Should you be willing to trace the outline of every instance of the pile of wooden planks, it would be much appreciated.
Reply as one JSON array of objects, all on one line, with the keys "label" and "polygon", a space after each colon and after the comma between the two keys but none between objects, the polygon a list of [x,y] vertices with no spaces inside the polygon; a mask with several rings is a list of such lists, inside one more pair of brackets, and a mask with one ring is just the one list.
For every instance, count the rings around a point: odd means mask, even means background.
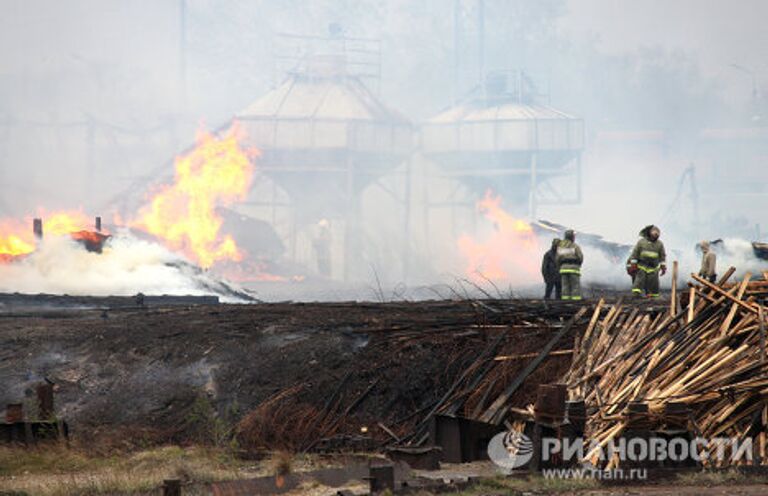
[{"label": "pile of wooden planks", "polygon": [[[464,352],[476,354],[456,377],[438,401],[425,411],[411,433],[403,437],[411,444],[422,444],[426,441],[430,420],[437,414],[462,417],[499,425],[515,416],[515,405],[524,406],[519,397],[535,395],[534,375],[540,380],[544,377],[546,382],[556,380],[568,366],[568,360],[573,350],[555,348],[569,345],[586,324],[584,317],[589,307],[579,303],[575,305],[558,305],[545,310],[549,315],[571,316],[566,320],[550,322],[538,320],[533,313],[525,315],[525,326],[497,325],[493,335],[482,349]],[[512,350],[529,349],[535,342],[534,352],[511,354]],[[552,373],[547,370],[555,369],[556,373]],[[517,319],[523,313],[517,312]]]},{"label": "pile of wooden planks", "polygon": [[[587,425],[587,437],[600,448],[617,440],[628,427],[630,404],[645,404],[648,408],[648,425],[661,428],[672,421],[666,415],[670,403],[687,406],[688,416],[687,429],[703,438],[732,437],[740,439],[757,435],[761,458],[765,461],[768,385],[768,364],[766,358],[766,314],[753,288],[765,287],[764,282],[752,283],[748,273],[740,282],[727,283],[735,271],[732,267],[716,285],[692,274],[698,286],[691,286],[686,308],[677,309],[674,299],[669,311],[653,316],[636,308],[627,313],[621,302],[611,305],[598,303],[582,339],[575,344],[572,365],[564,379],[571,399],[584,399],[590,408]],[[599,465],[599,449],[594,449],[585,456],[588,461]],[[607,462],[609,469],[619,463],[615,458]]]},{"label": "pile of wooden planks", "polygon": [[[764,279],[760,280],[749,281],[746,287],[745,294],[747,297],[751,296],[755,297],[758,301],[768,299],[768,270],[762,273]],[[728,283],[724,285],[724,289],[729,290],[733,288],[737,283]]]}]

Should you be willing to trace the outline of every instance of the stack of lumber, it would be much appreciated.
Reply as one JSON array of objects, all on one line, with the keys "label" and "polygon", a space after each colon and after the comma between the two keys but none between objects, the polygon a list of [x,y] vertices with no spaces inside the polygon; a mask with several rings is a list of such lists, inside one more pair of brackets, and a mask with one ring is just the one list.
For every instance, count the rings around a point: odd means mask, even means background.
[{"label": "stack of lumber", "polygon": [[[569,308],[575,311],[567,321],[555,323],[549,322],[529,323],[530,329],[535,331],[536,336],[522,332],[524,328],[509,326],[497,326],[495,335],[481,348],[456,377],[439,399],[423,414],[413,430],[405,439],[412,444],[421,444],[426,441],[430,419],[437,414],[453,416],[457,415],[467,418],[500,425],[515,409],[514,404],[525,405],[515,401],[523,392],[527,396],[536,388],[528,382],[536,371],[539,380],[544,378],[546,382],[555,381],[568,366],[568,360],[573,350],[554,349],[558,346],[568,346],[573,340],[573,335],[579,332],[578,326],[587,324],[582,319],[588,308],[580,304]],[[555,366],[558,374],[549,375],[543,365],[550,357],[563,359],[562,367]],[[537,351],[512,355],[513,350],[528,348],[535,338]],[[526,315],[526,321],[535,321],[531,315]],[[525,384],[530,386],[526,391]]]},{"label": "stack of lumber", "polygon": [[[513,314],[515,320],[523,320],[519,324],[511,325],[483,325],[491,332],[483,348],[463,349],[462,368],[437,401],[424,411],[411,432],[402,438],[410,444],[421,444],[426,442],[430,420],[437,414],[462,417],[498,425],[506,425],[522,420],[534,420],[534,406],[523,408],[536,398],[537,385],[557,382],[568,368],[575,350],[573,346],[588,326],[594,328],[598,323],[591,313],[596,304],[587,302],[567,303],[559,302],[549,306],[540,302],[514,302],[515,308],[512,312],[498,302],[490,301],[483,307],[504,309],[507,320]],[[641,314],[650,318],[665,315],[668,305],[652,300],[633,300],[627,304],[615,306],[615,316],[621,319]],[[607,309],[602,299],[595,310],[597,315]]]},{"label": "stack of lumber", "polygon": [[[768,299],[768,270],[763,273],[763,279],[759,280],[749,281],[745,293],[745,297],[754,296],[758,300],[763,300]],[[737,283],[729,283],[724,285],[724,289],[729,290]]]},{"label": "stack of lumber", "polygon": [[[750,291],[751,276],[747,273],[742,280],[732,284],[726,283],[735,271],[733,267],[716,285],[692,275],[698,285],[690,288],[687,308],[677,311],[674,301],[669,311],[654,315],[634,309],[626,313],[621,302],[608,306],[600,301],[581,340],[575,344],[572,366],[564,378],[571,399],[584,399],[590,407],[587,429],[588,438],[602,448],[619,438],[628,426],[628,405],[634,401],[648,404],[650,425],[663,426],[665,407],[668,403],[683,403],[690,409],[689,430],[707,439],[722,437],[746,438],[764,431],[768,390],[768,366],[766,362],[764,309]],[[594,449],[585,458],[597,465],[599,451]],[[765,434],[760,434],[757,440],[762,456],[765,452]],[[618,462],[613,458],[607,466],[615,466]]]}]

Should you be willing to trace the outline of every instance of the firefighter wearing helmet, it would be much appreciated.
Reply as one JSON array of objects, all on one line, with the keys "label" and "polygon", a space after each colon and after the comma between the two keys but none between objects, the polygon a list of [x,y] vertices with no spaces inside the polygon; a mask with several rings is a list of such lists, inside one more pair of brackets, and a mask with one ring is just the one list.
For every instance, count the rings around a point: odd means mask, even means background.
[{"label": "firefighter wearing helmet", "polygon": [[561,277],[561,300],[582,300],[580,282],[581,268],[583,261],[583,256],[581,248],[575,242],[575,234],[573,230],[567,230],[564,235],[564,239],[558,243],[555,260]]},{"label": "firefighter wearing helmet", "polygon": [[633,286],[632,291],[635,296],[659,297],[660,293],[660,284],[659,277],[666,274],[666,254],[664,245],[660,239],[660,229],[654,225],[649,225],[641,230],[639,239],[633,250],[627,263],[627,271],[633,278]]}]

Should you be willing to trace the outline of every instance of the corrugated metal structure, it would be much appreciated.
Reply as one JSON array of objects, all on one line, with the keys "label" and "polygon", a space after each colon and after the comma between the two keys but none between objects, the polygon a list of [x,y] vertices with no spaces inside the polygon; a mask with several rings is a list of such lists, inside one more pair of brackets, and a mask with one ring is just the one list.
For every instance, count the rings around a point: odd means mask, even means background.
[{"label": "corrugated metal structure", "polygon": [[346,76],[325,77],[319,78],[306,75],[292,75],[281,85],[257,100],[236,116],[246,132],[248,144],[256,146],[262,150],[258,169],[271,177],[291,196],[304,221],[310,222],[325,217],[338,217],[348,206],[349,196],[355,197],[375,179],[385,174],[402,162],[412,151],[412,127],[408,120],[381,104],[357,78]]},{"label": "corrugated metal structure", "polygon": [[[529,215],[534,217],[537,205],[542,202],[540,187],[554,176],[575,175],[577,196],[569,201],[577,201],[579,194],[580,156],[584,143],[584,125],[583,120],[546,105],[538,104],[520,89],[514,94],[506,94],[506,79],[497,76],[490,79],[486,86],[486,95],[448,109],[428,120],[422,127],[422,150],[427,157],[439,164],[448,175],[454,176],[480,196],[489,188],[499,193],[509,202],[520,205],[528,203]],[[569,202],[561,195],[550,193],[549,202]]]},{"label": "corrugated metal structure", "polygon": [[[505,102],[488,106],[479,106],[475,104],[466,104],[451,109],[436,116],[428,121],[423,130],[423,143],[425,150],[433,154],[442,153],[452,154],[461,153],[491,153],[498,159],[504,158],[503,153],[522,155],[536,151],[553,153],[547,157],[557,163],[572,157],[583,145],[583,121],[549,106],[520,104],[511,102]],[[560,161],[556,158],[558,154],[563,156]]]},{"label": "corrugated metal structure", "polygon": [[413,150],[413,131],[411,122],[379,101],[361,80],[367,75],[360,72],[360,67],[369,67],[375,63],[354,61],[349,53],[364,53],[375,59],[381,53],[365,47],[376,41],[333,37],[328,38],[290,36],[291,41],[306,42],[332,48],[321,53],[305,50],[283,82],[234,116],[245,131],[247,145],[256,145],[262,153],[258,160],[257,169],[275,182],[289,197],[294,225],[290,243],[295,254],[295,230],[317,223],[323,219],[336,219],[344,222],[344,278],[349,278],[350,266],[360,251],[360,196],[366,188],[406,160]]}]

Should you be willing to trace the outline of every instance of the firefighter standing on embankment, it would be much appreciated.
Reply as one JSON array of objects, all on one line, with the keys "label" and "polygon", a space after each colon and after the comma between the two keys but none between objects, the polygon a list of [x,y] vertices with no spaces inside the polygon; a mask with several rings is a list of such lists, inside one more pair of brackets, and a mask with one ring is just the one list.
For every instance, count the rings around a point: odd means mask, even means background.
[{"label": "firefighter standing on embankment", "polygon": [[712,249],[708,241],[701,241],[700,246],[702,253],[702,264],[699,272],[699,276],[713,283],[715,282],[717,277],[716,272],[716,255]]},{"label": "firefighter standing on embankment", "polygon": [[627,263],[627,271],[633,278],[633,287],[632,291],[635,296],[659,297],[660,287],[659,275],[663,276],[666,272],[666,254],[664,246],[660,238],[660,230],[657,226],[648,225],[640,233],[641,238],[636,244]]},{"label": "firefighter standing on embankment", "polygon": [[543,256],[541,272],[546,286],[544,299],[550,299],[554,289],[556,299],[561,299],[561,278],[556,261],[557,250],[560,240],[556,238],[552,240],[551,248]]},{"label": "firefighter standing on embankment", "polygon": [[555,259],[561,279],[562,300],[582,300],[580,282],[581,268],[583,261],[583,255],[580,247],[575,242],[575,234],[573,230],[567,230],[564,235],[564,239],[558,243]]}]

